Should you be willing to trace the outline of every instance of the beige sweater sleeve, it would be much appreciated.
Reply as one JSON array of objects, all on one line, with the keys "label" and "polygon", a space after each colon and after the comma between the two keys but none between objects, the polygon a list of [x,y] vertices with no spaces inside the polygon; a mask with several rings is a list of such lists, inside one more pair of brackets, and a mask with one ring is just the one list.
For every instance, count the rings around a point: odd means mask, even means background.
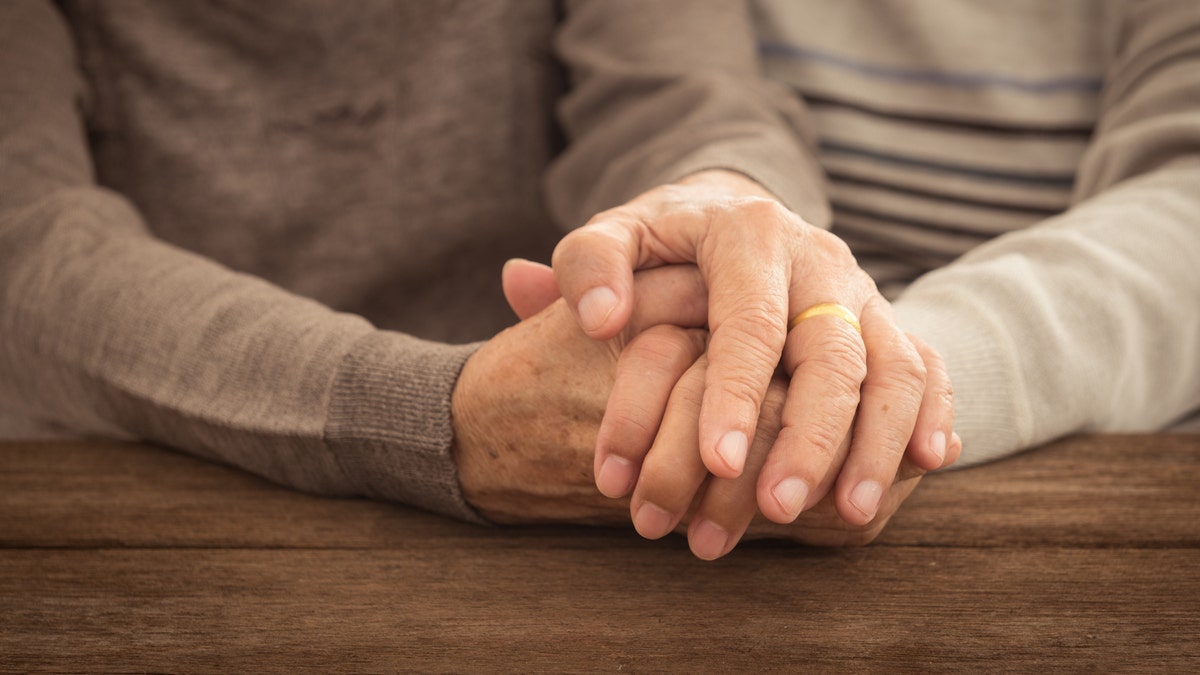
[{"label": "beige sweater sleeve", "polygon": [[343,314],[154,239],[130,202],[94,184],[78,106],[82,88],[67,30],[50,3],[13,0],[0,8],[0,407],[81,432],[147,439],[241,467],[292,487],[325,494],[363,495],[401,501],[466,519],[478,519],[461,497],[449,448],[453,437],[448,401],[459,371],[472,347],[450,347],[376,329],[361,317]]},{"label": "beige sweater sleeve", "polygon": [[559,116],[571,144],[547,175],[549,205],[556,220],[566,228],[578,227],[599,211],[619,205],[646,190],[704,169],[730,169],[754,178],[812,224],[828,228],[830,218],[823,177],[812,148],[816,138],[801,101],[781,86],[761,78],[753,25],[747,3],[724,0],[585,0],[568,4],[568,14],[555,44],[570,73],[570,92],[560,105]]},{"label": "beige sweater sleeve", "polygon": [[1091,146],[1079,169],[1073,208],[1059,216],[979,247],[955,263],[919,279],[895,304],[901,324],[933,344],[946,358],[956,388],[958,428],[964,440],[964,465],[999,457],[1074,431],[1156,430],[1200,405],[1200,181],[1200,5],[1190,0],[1123,3],[1118,47],[1107,77],[1102,116]]}]

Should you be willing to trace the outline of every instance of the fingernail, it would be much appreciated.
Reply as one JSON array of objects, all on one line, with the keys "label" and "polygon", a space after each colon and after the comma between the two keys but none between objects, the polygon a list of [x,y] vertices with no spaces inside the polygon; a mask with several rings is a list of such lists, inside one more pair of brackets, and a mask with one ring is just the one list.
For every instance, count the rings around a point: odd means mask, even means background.
[{"label": "fingernail", "polygon": [[578,304],[578,309],[583,329],[590,332],[601,328],[617,305],[617,297],[611,289],[602,286],[591,289],[582,296]]},{"label": "fingernail", "polygon": [[611,455],[604,460],[596,477],[596,484],[599,491],[606,496],[612,498],[624,497],[633,487],[635,476],[634,466],[629,461],[615,455]]},{"label": "fingernail", "polygon": [[779,505],[788,516],[793,519],[797,517],[803,508],[808,498],[809,489],[805,481],[799,478],[791,477],[779,481],[773,489],[772,493]]},{"label": "fingernail", "polygon": [[947,442],[945,433],[941,430],[937,430],[931,435],[930,442],[930,449],[938,460],[939,467],[944,460],[946,452]]},{"label": "fingernail", "polygon": [[691,549],[696,556],[704,560],[714,560],[724,554],[729,538],[728,532],[723,528],[709,520],[702,520],[693,529],[689,538]]},{"label": "fingernail", "polygon": [[748,447],[748,440],[746,434],[740,431],[730,431],[723,436],[716,448],[716,452],[735,475],[740,475],[744,466]]},{"label": "fingernail", "polygon": [[670,513],[653,503],[646,502],[638,510],[633,520],[635,528],[640,535],[648,539],[659,539],[671,531],[674,519]]},{"label": "fingernail", "polygon": [[852,491],[849,499],[852,505],[869,518],[874,518],[876,514],[883,491],[881,484],[875,481],[861,481]]},{"label": "fingernail", "polygon": [[962,443],[960,436],[956,432],[952,432],[951,438],[951,442],[960,446]]}]

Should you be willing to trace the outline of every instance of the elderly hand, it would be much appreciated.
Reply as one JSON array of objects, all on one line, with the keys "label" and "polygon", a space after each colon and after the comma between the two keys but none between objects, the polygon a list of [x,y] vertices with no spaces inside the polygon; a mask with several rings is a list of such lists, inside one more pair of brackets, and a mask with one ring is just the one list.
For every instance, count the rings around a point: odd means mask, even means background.
[{"label": "elderly hand", "polygon": [[[696,433],[664,427],[653,444],[696,449],[705,468],[715,476],[731,480],[742,475],[768,385],[779,364],[791,379],[782,415],[783,425],[758,475],[756,501],[763,514],[774,522],[787,523],[833,488],[838,512],[849,524],[864,525],[875,519],[905,453],[917,467],[930,470],[948,464],[960,443],[954,432],[951,386],[939,355],[897,327],[888,304],[839,238],[804,222],[743,176],[714,170],[646,193],[623,206],[600,214],[561,241],[552,261],[557,284],[586,334],[604,340],[622,330],[634,310],[648,300],[634,295],[632,271],[673,263],[696,263],[709,292],[708,327],[711,333]],[[616,497],[639,483],[639,466],[649,447],[638,424],[620,403],[624,390],[620,383],[598,444],[598,483],[602,492]],[[824,302],[842,305],[859,320],[861,331],[838,315],[823,314],[801,321],[789,332],[787,319]],[[678,496],[696,476],[690,473],[653,478],[663,484],[652,492]],[[644,523],[649,535],[661,529],[662,513]],[[673,505],[654,504],[673,518],[679,515]],[[653,400],[647,393],[632,392],[629,401]]]},{"label": "elderly hand", "polygon": [[[591,341],[578,329],[564,302],[552,300],[557,294],[550,273],[540,275],[533,264],[519,263],[506,267],[505,290],[524,321],[497,336],[468,361],[452,399],[456,433],[455,456],[466,498],[487,518],[500,523],[561,522],[615,524],[626,522],[631,504],[606,498],[596,492],[590,467],[597,429],[619,360],[638,355],[648,344],[669,345],[666,355],[676,364],[670,368],[690,376],[659,379],[659,389],[674,390],[673,399],[687,400],[703,378],[703,332],[670,325],[703,323],[706,310],[704,287],[695,267],[677,266],[637,274],[637,289],[649,310],[635,312],[626,330],[609,342]],[[770,384],[754,442],[750,445],[745,472],[736,479],[709,478],[691,510],[672,526],[678,531],[687,530],[694,552],[707,559],[729,552],[741,537],[779,537],[816,545],[860,545],[872,541],[924,472],[905,461],[874,520],[864,525],[846,524],[828,498],[787,526],[755,518],[754,476],[765,460],[781,424],[787,384],[779,377]],[[663,425],[694,424],[694,408],[670,407]],[[705,548],[713,522],[730,534],[716,555]],[[680,459],[698,467],[698,455],[693,451]]]},{"label": "elderly hand", "polygon": [[[590,465],[595,440],[612,387],[618,358],[632,337],[660,322],[680,326],[703,324],[705,311],[703,284],[695,267],[681,266],[638,274],[640,295],[654,299],[633,315],[625,328],[607,341],[591,341],[576,325],[564,302],[537,296],[536,289],[521,296],[533,302],[517,303],[526,319],[492,338],[467,360],[453,393],[451,409],[455,431],[454,452],[465,497],[484,517],[496,522],[612,522],[612,502],[595,491]],[[675,329],[684,338],[675,345],[686,353],[682,358],[691,363],[703,349],[703,331]]]}]

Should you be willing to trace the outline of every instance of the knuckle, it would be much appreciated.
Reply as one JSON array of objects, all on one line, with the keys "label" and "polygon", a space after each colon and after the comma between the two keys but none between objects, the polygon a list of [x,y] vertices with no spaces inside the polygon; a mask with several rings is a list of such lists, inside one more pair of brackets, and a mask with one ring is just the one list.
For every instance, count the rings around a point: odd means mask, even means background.
[{"label": "knuckle", "polygon": [[696,357],[695,341],[683,328],[667,325],[656,325],[644,331],[635,338],[627,350],[628,358],[635,363],[636,367],[658,371],[674,370],[673,366],[685,360],[690,363]]},{"label": "knuckle", "polygon": [[603,433],[598,435],[597,445],[600,450],[629,458],[641,456],[647,448],[643,447],[634,447],[635,439],[650,438],[657,432],[657,428],[647,423],[638,407],[615,406],[606,414],[602,424]]},{"label": "knuckle", "polygon": [[952,409],[955,404],[955,393],[952,383],[947,382],[944,387],[940,388],[937,394],[943,404]]},{"label": "knuckle", "polygon": [[761,392],[763,388],[760,384],[759,379],[746,370],[739,369],[723,375],[716,375],[714,379],[719,377],[719,381],[713,383],[723,395],[735,403],[749,407],[753,406],[757,409],[761,404],[762,397]]},{"label": "knuckle", "polygon": [[927,364],[927,378],[926,385],[927,391],[932,390],[932,395],[941,402],[952,407],[954,402],[954,396],[955,396],[953,383],[950,379],[946,370],[940,367],[929,367]]},{"label": "knuckle", "polygon": [[759,331],[762,335],[782,336],[785,330],[786,318],[786,294],[781,287],[780,291],[744,295],[738,300],[739,304],[736,312],[731,319],[746,324],[742,327],[749,330]]},{"label": "knuckle", "polygon": [[574,236],[580,231],[576,231],[563,238],[555,247],[552,253],[550,263],[553,270],[557,273],[573,270],[575,261],[583,259],[587,256],[587,241]]},{"label": "knuckle", "polygon": [[711,339],[708,353],[710,364],[710,385],[718,387],[731,395],[748,402],[759,403],[770,379],[779,362],[783,339],[760,335],[735,335],[728,330],[720,336],[724,338],[719,345]]},{"label": "knuckle", "polygon": [[839,389],[858,392],[867,374],[865,350],[861,342],[851,330],[829,331],[818,347],[814,349],[803,365],[810,365],[821,372],[829,383]]},{"label": "knuckle", "polygon": [[[849,245],[840,237],[828,231],[816,228],[811,228],[822,253],[829,260],[845,268],[858,268],[856,259]],[[869,278],[864,271],[863,276]],[[873,280],[870,285],[874,286]]]},{"label": "knuckle", "polygon": [[778,228],[782,225],[790,225],[792,218],[788,216],[792,214],[776,200],[764,197],[750,196],[744,196],[732,200],[732,207],[741,217],[746,219],[754,227],[763,227]]},{"label": "knuckle", "polygon": [[929,374],[926,365],[909,342],[905,339],[893,343],[881,349],[870,358],[869,370],[863,384],[865,390],[884,391],[894,396],[902,396],[919,401],[923,398]]},{"label": "knuckle", "polygon": [[845,436],[846,430],[832,417],[823,417],[812,422],[805,428],[799,431],[800,438],[807,447],[816,449],[820,456],[826,459],[833,457]]},{"label": "knuckle", "polygon": [[951,410],[954,406],[955,397],[953,384],[949,377],[944,358],[939,353],[918,337],[908,333],[907,336],[917,350],[925,366],[926,376],[926,389],[927,395],[932,397],[934,403]]},{"label": "knuckle", "polygon": [[636,232],[640,223],[639,218],[625,210],[618,208],[603,212],[594,216],[583,226],[569,233],[560,240],[552,253],[551,266],[557,268],[565,264],[585,260],[599,250],[610,248],[621,248],[622,238],[617,233],[622,230]]},{"label": "knuckle", "polygon": [[736,304],[737,310],[733,313],[719,326],[714,327],[714,331],[721,331],[737,340],[740,349],[760,350],[761,354],[754,354],[776,362],[786,339],[786,328],[785,309],[775,296],[760,295],[740,298]]},{"label": "knuckle", "polygon": [[863,399],[884,404],[883,410],[888,410],[887,403],[894,403],[898,413],[915,417],[922,401],[924,392],[919,385],[914,384],[912,380],[899,378],[883,377],[865,382],[861,393]]},{"label": "knuckle", "polygon": [[595,214],[581,227],[569,233],[564,240],[569,238],[582,239],[603,233],[604,229],[615,225],[619,226],[633,224],[641,220],[633,213],[629,207],[622,205],[605,210]]},{"label": "knuckle", "polygon": [[[741,247],[750,246],[757,249],[775,249],[780,241],[792,241],[796,238],[797,230],[805,226],[804,222],[776,200],[758,196],[741,196],[711,201],[705,205],[708,222],[723,243],[735,244]],[[731,238],[725,239],[726,233]]]}]

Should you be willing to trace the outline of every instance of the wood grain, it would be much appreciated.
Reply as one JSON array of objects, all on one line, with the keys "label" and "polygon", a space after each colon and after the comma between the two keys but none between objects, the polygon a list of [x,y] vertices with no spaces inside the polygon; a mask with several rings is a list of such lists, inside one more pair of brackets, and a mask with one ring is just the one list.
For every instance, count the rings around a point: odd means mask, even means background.
[{"label": "wood grain", "polygon": [[[128,443],[0,443],[0,547],[38,547],[51,546],[220,547],[235,546],[376,548],[438,545],[440,539],[452,546],[482,538],[593,537],[600,531],[577,528],[488,529],[454,522],[400,506],[352,499],[312,498],[234,469],[157,448]],[[927,477],[909,499],[876,545],[998,546],[1016,544],[1079,545],[1197,546],[1200,542],[1200,435],[1085,436],[1069,439],[992,465]]]},{"label": "wood grain", "polygon": [[0,669],[17,672],[219,672],[242,671],[594,672],[1079,670],[1190,672],[1200,665],[1200,436],[1093,436],[1072,439],[990,466],[927,478],[878,543],[864,549],[820,550],[779,542],[751,542],[717,563],[695,561],[680,538],[648,543],[627,530],[565,527],[481,528],[391,505],[302,495],[228,468],[147,446],[98,443],[0,443]]},{"label": "wood grain", "polygon": [[1200,561],[1195,550],[1113,550],[1031,549],[1000,552],[965,549],[879,548],[829,552],[763,547],[712,566],[640,545],[617,551],[491,546],[449,554],[444,550],[60,550],[10,551],[0,558],[0,597],[11,599],[0,647],[6,666],[18,669],[213,671],[312,669],[463,671],[805,670],[813,667],[855,668],[1035,666],[1102,669],[1162,667],[1180,669],[1200,658],[1200,581],[1193,572]]}]

